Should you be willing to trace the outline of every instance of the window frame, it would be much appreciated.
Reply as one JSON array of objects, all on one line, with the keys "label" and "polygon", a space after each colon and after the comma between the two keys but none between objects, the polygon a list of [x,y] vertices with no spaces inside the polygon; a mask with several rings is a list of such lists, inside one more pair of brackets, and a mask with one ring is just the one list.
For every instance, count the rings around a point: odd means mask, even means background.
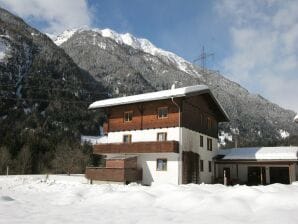
[{"label": "window frame", "polygon": [[208,171],[211,172],[212,172],[212,161],[208,161]]},{"label": "window frame", "polygon": [[200,147],[202,147],[203,149],[204,145],[204,136],[202,135],[200,135]]},{"label": "window frame", "polygon": [[[157,135],[157,141],[167,141],[167,132],[158,132]],[[164,135],[165,139],[164,137],[164,140],[161,140],[159,139],[159,135]]]},{"label": "window frame", "polygon": [[[131,110],[129,111],[125,111],[123,115],[123,122],[125,123],[132,122],[133,116],[133,111]],[[131,114],[131,119],[130,120],[126,120],[126,114]],[[129,116],[128,117],[129,119]]]},{"label": "window frame", "polygon": [[[123,139],[123,143],[131,143],[132,141],[132,135],[130,134],[123,134],[123,138],[121,139]],[[127,135],[129,140],[128,142],[124,140]]]},{"label": "window frame", "polygon": [[209,130],[213,128],[213,121],[211,117],[207,117],[207,129]]},{"label": "window frame", "polygon": [[[169,110],[170,109],[166,106],[162,107],[158,107],[157,112],[157,118],[160,119],[164,119],[168,118]],[[161,109],[166,109],[167,113],[166,116],[160,116],[160,110],[163,110]]]},{"label": "window frame", "polygon": [[[167,171],[167,159],[165,158],[157,158],[156,161],[156,171]],[[162,169],[159,169],[158,163],[159,165],[158,161],[161,160],[162,160],[164,164],[165,161],[165,165],[166,166],[162,165]]]},{"label": "window frame", "polygon": [[204,160],[200,160],[200,172],[204,172]]},{"label": "window frame", "polygon": [[213,149],[213,142],[211,138],[207,138],[207,149],[208,151],[212,151]]}]

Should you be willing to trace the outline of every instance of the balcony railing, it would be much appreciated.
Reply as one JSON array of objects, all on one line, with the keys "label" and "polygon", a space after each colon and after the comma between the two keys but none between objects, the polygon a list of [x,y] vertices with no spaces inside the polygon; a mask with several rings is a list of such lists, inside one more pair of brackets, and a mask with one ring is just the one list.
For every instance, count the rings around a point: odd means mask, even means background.
[{"label": "balcony railing", "polygon": [[176,141],[157,141],[153,142],[143,142],[121,143],[115,143],[99,144],[95,144],[93,147],[93,153],[96,154],[117,153],[178,153],[179,151],[179,143]]}]

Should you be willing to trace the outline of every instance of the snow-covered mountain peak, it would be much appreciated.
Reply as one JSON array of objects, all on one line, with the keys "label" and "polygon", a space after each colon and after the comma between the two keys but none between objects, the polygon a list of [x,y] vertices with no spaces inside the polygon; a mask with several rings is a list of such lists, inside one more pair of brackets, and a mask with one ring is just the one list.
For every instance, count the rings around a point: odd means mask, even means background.
[{"label": "snow-covered mountain peak", "polygon": [[77,32],[87,31],[87,30],[99,33],[101,36],[112,39],[119,44],[127,45],[139,50],[143,51],[146,53],[159,57],[168,63],[171,63],[177,66],[178,69],[187,73],[194,76],[200,76],[200,75],[194,65],[181,57],[171,52],[158,48],[148,40],[143,38],[138,38],[129,33],[121,34],[113,30],[107,28],[105,29],[100,29],[96,28],[92,29],[82,28],[78,28],[80,29],[75,29],[67,30],[53,39],[56,44],[60,45],[66,41],[70,38]]}]

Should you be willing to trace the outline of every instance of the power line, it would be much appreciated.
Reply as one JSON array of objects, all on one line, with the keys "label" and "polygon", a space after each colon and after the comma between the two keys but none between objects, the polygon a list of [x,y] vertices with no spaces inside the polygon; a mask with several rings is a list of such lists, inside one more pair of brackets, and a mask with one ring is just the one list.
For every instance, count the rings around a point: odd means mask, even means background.
[{"label": "power line", "polygon": [[93,102],[95,101],[87,101],[71,100],[67,100],[53,99],[51,100],[39,98],[25,98],[9,97],[0,97],[0,99],[9,100],[19,101],[24,100],[39,102],[60,102],[77,104],[88,104]]},{"label": "power line", "polygon": [[207,53],[206,54],[205,49],[203,45],[201,53],[199,57],[193,61],[194,63],[198,61],[200,61],[200,64],[203,71],[204,73],[206,70],[206,62],[207,58],[212,56],[213,58],[214,54],[215,53]]}]

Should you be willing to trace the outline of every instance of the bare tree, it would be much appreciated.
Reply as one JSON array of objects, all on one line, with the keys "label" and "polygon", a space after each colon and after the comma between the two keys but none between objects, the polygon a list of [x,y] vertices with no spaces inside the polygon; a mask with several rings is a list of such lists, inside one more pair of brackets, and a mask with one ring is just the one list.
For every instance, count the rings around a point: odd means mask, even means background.
[{"label": "bare tree", "polygon": [[25,147],[24,145],[18,155],[17,159],[17,163],[18,169],[20,174],[24,174],[31,173],[32,161],[32,154],[30,149],[29,146],[25,145]]},{"label": "bare tree", "polygon": [[5,147],[0,147],[0,173],[3,174],[4,174],[7,168],[7,166],[9,166],[11,162],[11,159],[10,154],[7,148]]},{"label": "bare tree", "polygon": [[82,173],[84,170],[87,164],[89,157],[89,155],[83,153],[81,144],[73,144],[64,142],[64,143],[58,145],[56,149],[55,158],[53,161],[53,166],[56,167],[56,172],[59,172],[66,173],[69,175],[72,173]]}]

